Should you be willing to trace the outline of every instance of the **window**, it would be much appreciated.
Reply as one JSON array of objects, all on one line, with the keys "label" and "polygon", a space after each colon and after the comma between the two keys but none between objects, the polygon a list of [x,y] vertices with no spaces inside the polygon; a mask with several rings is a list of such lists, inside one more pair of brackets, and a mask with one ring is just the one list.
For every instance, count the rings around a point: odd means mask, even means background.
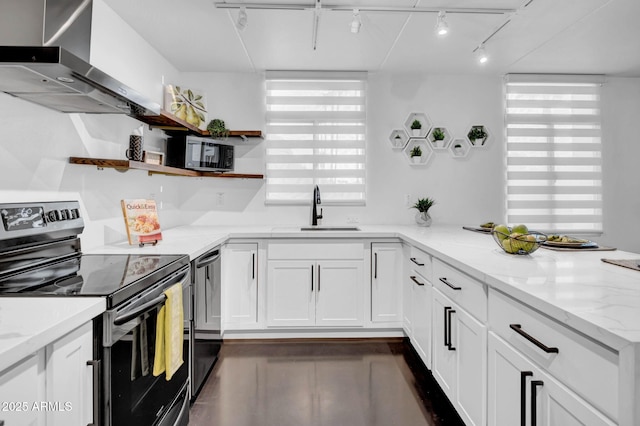
[{"label": "window", "polygon": [[506,75],[505,83],[506,101],[507,182],[507,221],[512,224],[523,223],[534,229],[550,232],[602,232],[602,191],[600,99],[601,76],[580,76],[520,75]]},{"label": "window", "polygon": [[320,186],[322,204],[365,204],[365,155],[366,73],[333,73],[267,72],[266,81],[266,204],[307,204],[311,201],[314,184]]}]

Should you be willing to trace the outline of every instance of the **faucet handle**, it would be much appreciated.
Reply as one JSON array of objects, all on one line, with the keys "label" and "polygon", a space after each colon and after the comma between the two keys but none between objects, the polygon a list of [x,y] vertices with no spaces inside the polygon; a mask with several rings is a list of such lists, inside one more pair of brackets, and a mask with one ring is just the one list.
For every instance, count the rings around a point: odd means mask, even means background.
[{"label": "faucet handle", "polygon": [[316,217],[318,219],[322,219],[323,217],[322,212],[323,214],[323,211],[321,207],[320,210],[320,214],[317,214]]}]

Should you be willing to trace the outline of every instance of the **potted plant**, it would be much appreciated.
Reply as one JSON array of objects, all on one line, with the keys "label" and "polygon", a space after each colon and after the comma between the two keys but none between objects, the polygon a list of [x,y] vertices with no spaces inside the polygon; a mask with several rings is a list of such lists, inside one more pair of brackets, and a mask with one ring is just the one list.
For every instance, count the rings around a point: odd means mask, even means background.
[{"label": "potted plant", "polygon": [[411,125],[412,133],[412,135],[417,137],[420,136],[420,131],[422,127],[422,126],[421,122],[417,119],[414,119],[414,120]]},{"label": "potted plant", "polygon": [[422,152],[420,145],[416,145],[411,149],[410,153],[411,159],[414,164],[418,164],[421,160]]},{"label": "potted plant", "polygon": [[432,222],[431,217],[429,213],[429,209],[435,204],[435,200],[426,196],[425,198],[419,198],[416,202],[412,207],[418,210],[415,216],[416,223],[421,226],[430,226]]},{"label": "potted plant", "polygon": [[473,126],[467,135],[472,145],[476,145],[477,141],[480,141],[480,145],[484,145],[487,137],[487,133],[482,125],[477,126]]},{"label": "potted plant", "polygon": [[462,145],[458,143],[459,144],[455,144],[453,148],[454,148],[454,153],[455,151],[456,155],[462,155]]},{"label": "potted plant", "polygon": [[220,119],[213,119],[208,123],[207,128],[209,132],[211,137],[217,139],[226,139],[229,134],[229,130],[225,126],[225,122]]},{"label": "potted plant", "polygon": [[445,138],[445,134],[443,129],[438,127],[435,127],[432,133],[433,142],[435,146],[437,146],[441,147]]},{"label": "potted plant", "polygon": [[394,138],[394,143],[396,147],[401,146],[402,144],[402,138],[400,134],[396,134]]}]

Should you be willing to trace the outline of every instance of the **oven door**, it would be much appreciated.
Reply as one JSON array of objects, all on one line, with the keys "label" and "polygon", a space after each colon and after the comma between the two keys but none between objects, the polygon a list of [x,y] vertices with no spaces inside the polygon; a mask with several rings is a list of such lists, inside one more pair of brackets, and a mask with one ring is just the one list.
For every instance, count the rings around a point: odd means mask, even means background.
[{"label": "oven door", "polygon": [[157,314],[163,302],[153,303],[161,298],[163,290],[178,282],[184,282],[183,291],[187,290],[187,298],[190,269],[186,267],[162,282],[157,284],[134,301],[115,311],[108,311],[105,317],[104,373],[105,377],[105,412],[107,425],[139,424],[144,425],[186,425],[188,421],[189,381],[188,376],[189,344],[189,329],[185,327],[183,342],[183,364],[168,382],[164,373],[154,377],[153,373],[156,342]]}]

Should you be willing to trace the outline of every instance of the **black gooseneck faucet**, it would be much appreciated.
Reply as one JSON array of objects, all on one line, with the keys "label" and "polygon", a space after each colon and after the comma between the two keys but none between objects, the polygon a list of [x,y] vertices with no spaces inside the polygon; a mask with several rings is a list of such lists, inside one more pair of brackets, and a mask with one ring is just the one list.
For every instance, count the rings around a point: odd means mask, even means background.
[{"label": "black gooseneck faucet", "polygon": [[311,226],[318,226],[318,219],[323,219],[322,212],[322,207],[320,210],[320,214],[317,214],[317,204],[321,204],[320,191],[318,185],[315,185],[313,195],[312,205],[312,209]]}]

